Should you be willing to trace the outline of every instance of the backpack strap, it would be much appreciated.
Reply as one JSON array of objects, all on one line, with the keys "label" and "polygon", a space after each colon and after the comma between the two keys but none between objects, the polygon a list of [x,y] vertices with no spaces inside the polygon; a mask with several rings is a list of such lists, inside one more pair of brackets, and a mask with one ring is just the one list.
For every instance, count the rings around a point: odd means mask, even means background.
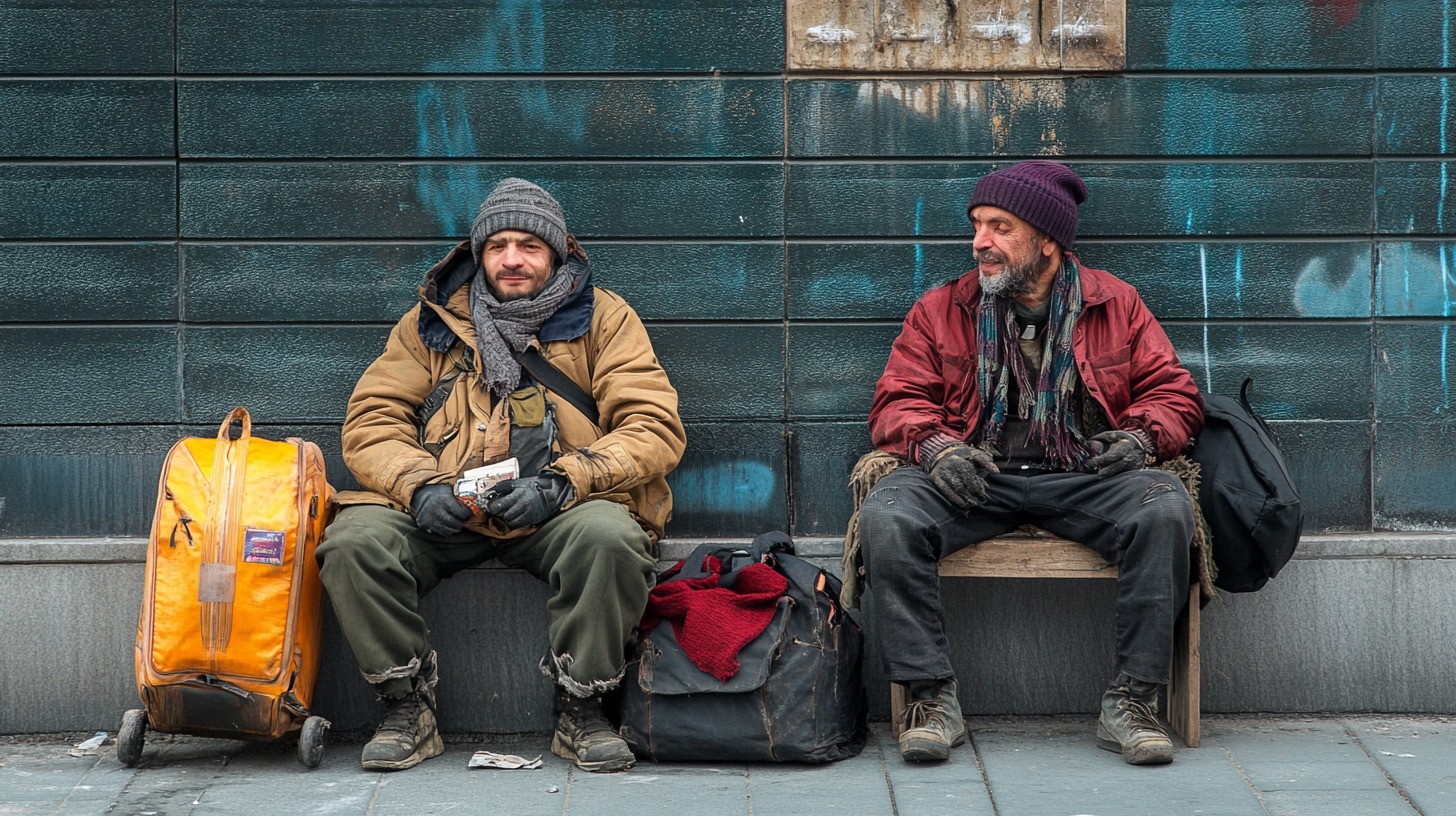
[{"label": "backpack strap", "polygon": [[454,385],[462,374],[473,369],[474,357],[474,350],[466,344],[462,344],[463,348],[461,356],[449,371],[438,380],[416,411],[415,421],[417,432],[417,440],[422,447],[434,455],[439,456],[439,445],[427,445],[424,440],[425,429],[430,418],[441,409],[452,390]]},{"label": "backpack strap", "polygon": [[529,374],[540,384],[563,397],[594,424],[600,427],[599,410],[594,400],[572,380],[543,357],[535,346],[528,346],[526,350],[515,355],[516,359]]}]

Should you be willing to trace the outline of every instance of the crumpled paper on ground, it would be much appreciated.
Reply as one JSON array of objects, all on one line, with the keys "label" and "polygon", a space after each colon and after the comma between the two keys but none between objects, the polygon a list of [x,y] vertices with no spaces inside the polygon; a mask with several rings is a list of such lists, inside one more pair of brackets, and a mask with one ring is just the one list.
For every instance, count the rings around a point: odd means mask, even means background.
[{"label": "crumpled paper on ground", "polygon": [[544,765],[540,755],[530,760],[515,755],[501,754],[482,750],[474,753],[468,763],[467,768],[496,768],[512,770],[519,769],[537,769]]},{"label": "crumpled paper on ground", "polygon": [[98,749],[106,743],[109,737],[108,733],[100,730],[94,736],[72,746],[69,750],[69,754],[74,757],[78,757],[95,756],[99,753]]}]

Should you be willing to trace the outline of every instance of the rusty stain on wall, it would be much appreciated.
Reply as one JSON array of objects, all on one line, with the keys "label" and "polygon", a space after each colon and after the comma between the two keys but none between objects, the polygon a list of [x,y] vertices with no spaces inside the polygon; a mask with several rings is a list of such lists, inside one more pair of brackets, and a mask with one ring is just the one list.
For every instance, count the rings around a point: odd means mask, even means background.
[{"label": "rusty stain on wall", "polygon": [[963,143],[971,144],[989,139],[992,152],[1005,153],[1025,149],[1026,140],[1014,138],[1017,125],[1039,128],[1039,155],[1063,155],[1067,150],[1059,135],[1058,126],[1064,121],[1067,102],[1067,82],[1057,79],[954,80],[885,80],[863,80],[857,84],[856,104],[873,109],[887,102],[943,126],[958,129]]}]

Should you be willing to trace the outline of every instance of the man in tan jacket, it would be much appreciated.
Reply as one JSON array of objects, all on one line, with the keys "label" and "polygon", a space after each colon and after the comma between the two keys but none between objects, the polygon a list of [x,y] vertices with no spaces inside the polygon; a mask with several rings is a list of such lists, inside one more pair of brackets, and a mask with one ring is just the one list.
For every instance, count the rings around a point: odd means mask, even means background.
[{"label": "man in tan jacket", "polygon": [[[385,719],[362,752],[361,764],[372,771],[406,769],[444,751],[434,713],[437,665],[418,600],[442,580],[491,558],[527,571],[554,587],[547,606],[549,650],[540,667],[557,684],[559,714],[551,750],[588,771],[621,771],[633,765],[633,754],[604,718],[601,697],[622,679],[627,642],[647,603],[659,539],[672,508],[665,476],[680,460],[686,442],[676,397],[637,314],[616,294],[591,286],[588,258],[567,230],[560,205],[543,188],[522,179],[505,179],[483,202],[466,241],[428,272],[417,303],[395,326],[382,353],[363,374],[350,400],[343,429],[343,458],[365,490],[339,494],[341,509],[317,551],[323,580],[360,668],[387,708]],[[519,475],[493,485],[462,479],[464,472],[515,458]]]}]

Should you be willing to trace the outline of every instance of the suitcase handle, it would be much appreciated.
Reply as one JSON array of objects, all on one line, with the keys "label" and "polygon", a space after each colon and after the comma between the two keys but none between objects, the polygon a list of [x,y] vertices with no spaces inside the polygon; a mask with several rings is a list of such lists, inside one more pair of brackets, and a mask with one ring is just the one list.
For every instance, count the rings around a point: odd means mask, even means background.
[{"label": "suitcase handle", "polygon": [[235,442],[251,435],[251,418],[246,408],[240,406],[234,408],[222,422],[217,437],[219,443]]}]

